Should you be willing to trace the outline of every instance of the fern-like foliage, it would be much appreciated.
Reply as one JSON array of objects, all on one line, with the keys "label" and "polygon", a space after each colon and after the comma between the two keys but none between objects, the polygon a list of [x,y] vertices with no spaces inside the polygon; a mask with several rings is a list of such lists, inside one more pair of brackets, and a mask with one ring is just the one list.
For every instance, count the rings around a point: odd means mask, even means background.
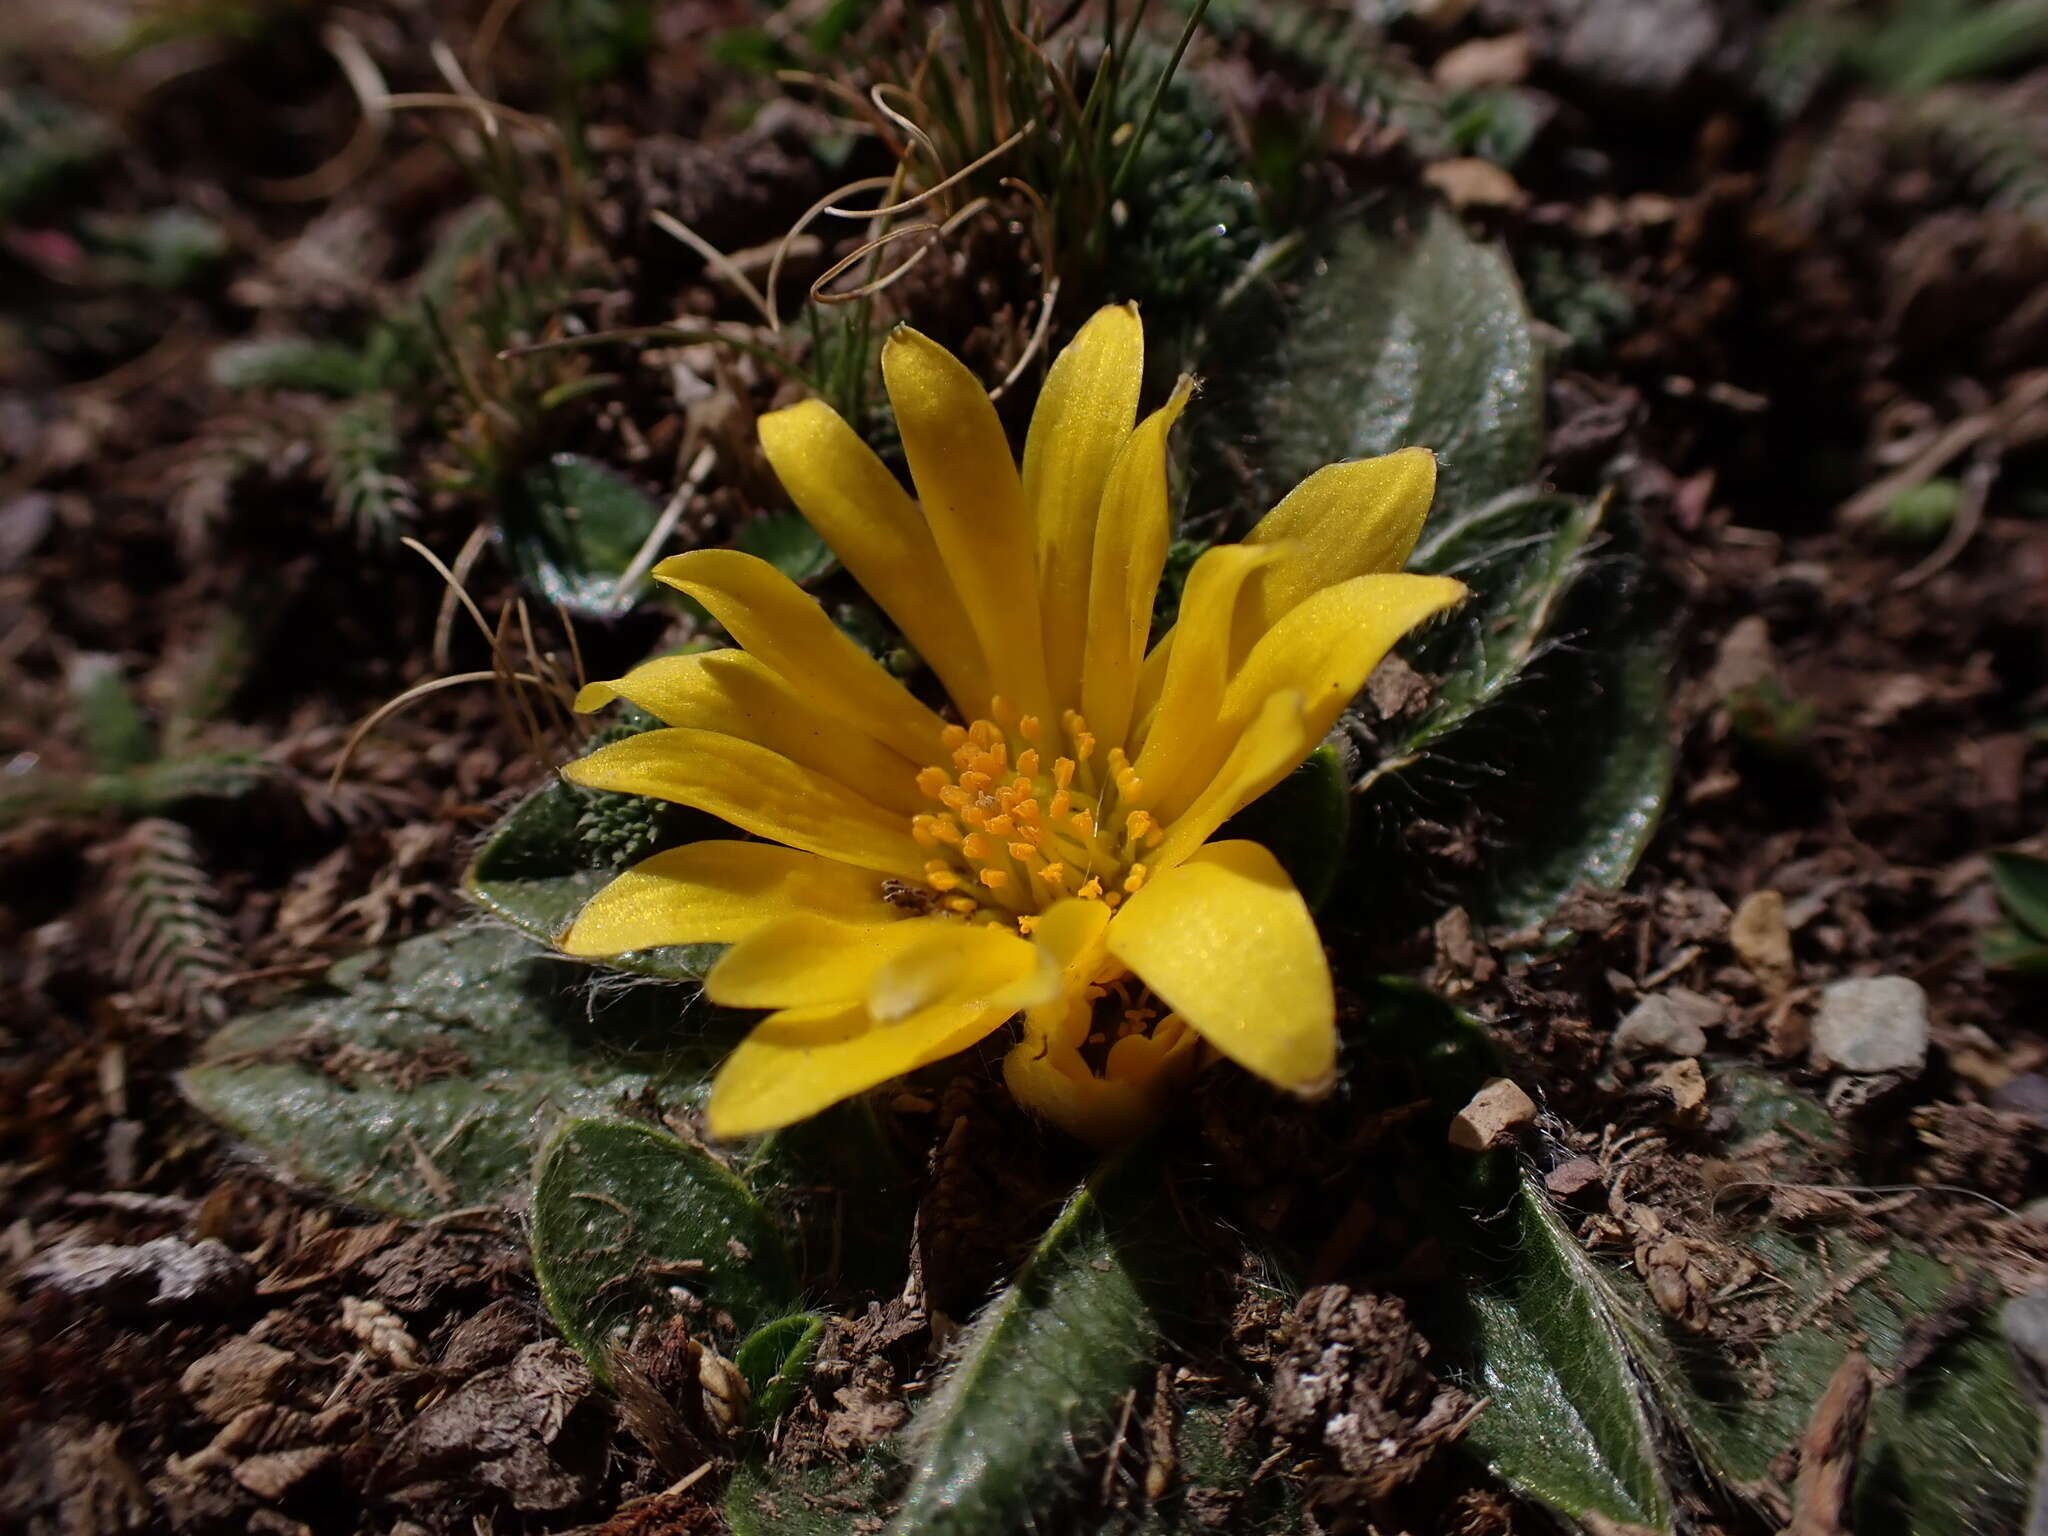
[{"label": "fern-like foliage", "polygon": [[408,482],[397,472],[404,452],[393,401],[387,392],[364,394],[339,407],[327,420],[322,431],[325,493],[338,519],[365,547],[391,544],[417,511]]},{"label": "fern-like foliage", "polygon": [[1950,166],[1988,207],[2010,211],[2032,220],[2048,223],[2048,108],[2022,91],[1987,92],[1959,87],[1932,92],[1911,104],[1897,119],[1896,131],[1903,148]]},{"label": "fern-like foliage", "polygon": [[123,984],[187,1021],[218,1022],[225,1015],[220,983],[234,969],[230,936],[219,908],[216,887],[201,862],[190,831],[176,820],[147,816],[135,822],[109,849],[109,913],[115,936],[113,967]]}]

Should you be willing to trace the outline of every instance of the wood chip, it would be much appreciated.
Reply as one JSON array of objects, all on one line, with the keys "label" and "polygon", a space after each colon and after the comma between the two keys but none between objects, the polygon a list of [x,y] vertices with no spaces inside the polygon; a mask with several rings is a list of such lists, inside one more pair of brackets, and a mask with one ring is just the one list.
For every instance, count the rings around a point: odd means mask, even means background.
[{"label": "wood chip", "polygon": [[1729,927],[1729,941],[1737,956],[1766,989],[1774,993],[1784,990],[1792,978],[1794,962],[1784,896],[1774,889],[1763,889],[1746,896],[1736,909]]},{"label": "wood chip", "polygon": [[1794,1513],[1782,1536],[1850,1536],[1850,1502],[1873,1393],[1872,1373],[1862,1352],[1853,1350],[1842,1360],[1814,1411],[1800,1445],[1800,1467],[1794,1494]]},{"label": "wood chip", "polygon": [[1518,1085],[1506,1078],[1495,1078],[1487,1081],[1453,1120],[1449,1133],[1449,1141],[1454,1147],[1475,1152],[1487,1150],[1508,1138],[1517,1130],[1534,1122],[1538,1111],[1535,1103]]}]

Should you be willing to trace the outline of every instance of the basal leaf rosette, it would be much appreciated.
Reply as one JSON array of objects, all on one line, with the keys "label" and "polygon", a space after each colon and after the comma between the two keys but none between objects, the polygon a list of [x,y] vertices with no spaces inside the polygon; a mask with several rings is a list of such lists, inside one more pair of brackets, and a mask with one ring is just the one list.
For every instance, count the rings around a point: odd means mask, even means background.
[{"label": "basal leaf rosette", "polygon": [[693,842],[631,867],[587,903],[560,943],[579,957],[694,942],[730,945],[704,984],[719,1004],[769,1012],[720,1069],[707,1110],[714,1135],[762,1133],[973,1045],[1022,1014],[1004,1076],[1021,1102],[1080,1137],[1109,1144],[1142,1130],[1211,1050],[1283,1089],[1308,1096],[1328,1085],[1336,1058],[1332,979],[1310,910],[1274,856],[1257,843],[1212,836],[1311,753],[1396,639],[1465,596],[1454,579],[1402,573],[1432,498],[1436,460],[1422,447],[1317,470],[1239,542],[1208,549],[1190,572],[1176,625],[1147,649],[1154,598],[1169,542],[1167,438],[1193,387],[1138,421],[1143,336],[1135,305],[1101,309],[1052,364],[1018,466],[988,396],[962,363],[908,326],[891,335],[881,357],[917,500],[831,408],[812,400],[762,418],[762,447],[798,508],[925,660],[952,703],[951,717],[923,703],[834,625],[817,602],[763,560],[729,549],[670,557],[653,572],[709,609],[739,648],[663,658],[583,691],[581,710],[624,698],[667,723],[567,766],[572,782],[693,805],[762,840]]}]

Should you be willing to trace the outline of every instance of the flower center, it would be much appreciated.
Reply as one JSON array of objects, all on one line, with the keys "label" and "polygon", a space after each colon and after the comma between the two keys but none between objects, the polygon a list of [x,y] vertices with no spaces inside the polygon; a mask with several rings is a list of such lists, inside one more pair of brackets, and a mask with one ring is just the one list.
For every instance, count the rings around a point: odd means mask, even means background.
[{"label": "flower center", "polygon": [[1148,871],[1140,856],[1164,836],[1150,812],[1137,806],[1143,789],[1121,746],[1098,756],[1098,744],[1080,713],[1064,711],[1055,733],[1036,715],[1021,715],[1000,696],[991,701],[990,717],[945,727],[951,761],[918,772],[917,786],[938,808],[912,817],[912,836],[932,855],[926,866],[926,881],[945,907],[965,916],[984,910],[1028,934],[1036,914],[1063,897],[1097,900],[1112,908],[1144,886]]}]

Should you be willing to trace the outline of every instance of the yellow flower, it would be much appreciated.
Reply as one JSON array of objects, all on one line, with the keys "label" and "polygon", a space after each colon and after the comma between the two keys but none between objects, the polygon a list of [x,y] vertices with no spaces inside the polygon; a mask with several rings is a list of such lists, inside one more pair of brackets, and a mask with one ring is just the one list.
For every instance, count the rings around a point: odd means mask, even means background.
[{"label": "yellow flower", "polygon": [[835,626],[815,601],[764,561],[729,549],[683,553],[653,573],[703,603],[741,648],[657,659],[579,696],[579,710],[626,698],[667,723],[568,765],[571,782],[694,805],[765,841],[702,841],[659,854],[622,874],[588,903],[560,943],[582,957],[685,942],[730,944],[705,983],[715,1002],[770,1011],[720,1069],[708,1108],[713,1133],[740,1136],[781,1126],[976,1043],[1024,1012],[1004,1076],[1020,1101],[1081,1137],[1109,1143],[1144,1127],[1208,1047],[1283,1089],[1311,1095],[1328,1084],[1336,1056],[1332,983],[1312,915],[1277,860],[1257,843],[1209,838],[1313,751],[1394,640],[1465,595],[1455,580],[1402,573],[1434,491],[1435,458],[1420,448],[1316,471],[1266,516],[1243,543],[1211,548],[1192,567],[1175,629],[1145,646],[1169,536],[1166,438],[1192,387],[1138,423],[1143,334],[1134,305],[1098,311],[1050,368],[1019,471],[988,396],[960,362],[908,326],[888,338],[881,363],[919,500],[914,500],[836,413],[813,400],[761,420],[763,449],[795,503],[936,674],[959,718],[925,705]]}]

